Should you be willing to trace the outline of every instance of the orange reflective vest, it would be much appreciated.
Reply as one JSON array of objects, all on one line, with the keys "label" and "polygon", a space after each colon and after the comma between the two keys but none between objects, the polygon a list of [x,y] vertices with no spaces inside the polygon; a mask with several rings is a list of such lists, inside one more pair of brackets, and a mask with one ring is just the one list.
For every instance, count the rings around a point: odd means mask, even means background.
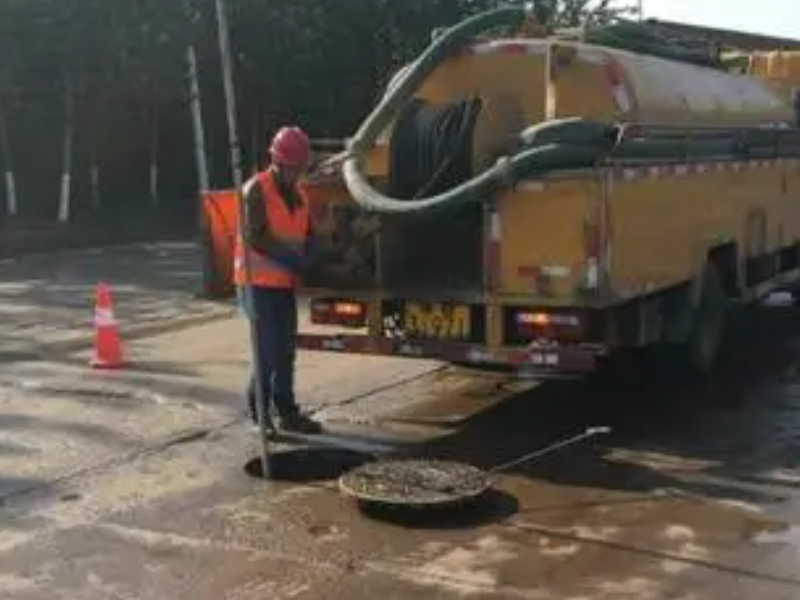
[{"label": "orange reflective vest", "polygon": [[[278,240],[299,252],[303,252],[310,229],[310,218],[307,198],[302,189],[297,189],[301,199],[300,205],[295,207],[294,211],[290,211],[278,188],[274,173],[269,171],[258,173],[251,185],[257,182],[260,186],[269,227],[272,233]],[[261,253],[247,247],[250,259],[251,279],[252,286],[286,289],[295,289],[299,283],[299,278],[288,268],[280,264]],[[238,235],[234,259],[234,277],[237,285],[246,285],[247,281],[244,260],[245,245],[240,231]]]}]

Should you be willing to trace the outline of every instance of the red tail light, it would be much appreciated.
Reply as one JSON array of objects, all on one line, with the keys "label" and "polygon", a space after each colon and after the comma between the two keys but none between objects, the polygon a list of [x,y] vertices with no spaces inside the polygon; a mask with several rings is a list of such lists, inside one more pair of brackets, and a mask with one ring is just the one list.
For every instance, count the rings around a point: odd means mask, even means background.
[{"label": "red tail light", "polygon": [[366,323],[366,308],[365,304],[357,301],[323,299],[325,300],[313,300],[311,306],[311,320],[313,324],[332,325],[338,325],[352,327],[363,327]]},{"label": "red tail light", "polygon": [[514,312],[512,325],[514,337],[521,340],[552,339],[570,341],[578,341],[583,337],[585,329],[585,321],[582,315],[576,312],[570,312],[538,310],[530,310],[522,309]]},{"label": "red tail light", "polygon": [[362,304],[354,302],[336,302],[333,306],[333,311],[335,315],[343,317],[361,317],[364,313],[364,307]]}]

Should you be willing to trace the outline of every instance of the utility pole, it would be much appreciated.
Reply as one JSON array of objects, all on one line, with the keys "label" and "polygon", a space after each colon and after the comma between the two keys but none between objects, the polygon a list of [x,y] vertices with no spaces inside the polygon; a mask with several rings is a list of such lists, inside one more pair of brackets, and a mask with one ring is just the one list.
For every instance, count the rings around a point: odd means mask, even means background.
[{"label": "utility pole", "polygon": [[186,56],[188,68],[190,106],[192,119],[196,168],[198,181],[197,192],[197,213],[198,243],[201,249],[202,281],[200,293],[201,297],[213,297],[217,289],[218,273],[215,258],[210,224],[204,209],[205,193],[210,190],[210,182],[208,169],[205,138],[196,51],[194,45],[188,45]]},{"label": "utility pole", "polygon": [[227,10],[225,4],[225,0],[216,0],[216,4],[223,75],[229,133],[229,139],[231,158],[231,166],[234,185],[240,188],[243,183],[243,177],[241,163],[241,151],[238,130],[235,89],[233,77],[233,66]]},{"label": "utility pole", "polygon": [[[219,38],[226,102],[233,181],[238,196],[240,233],[246,230],[248,223],[248,217],[242,193],[243,180],[241,164],[241,152],[238,131],[235,90],[233,79],[233,67],[228,20],[224,0],[216,0],[216,8],[219,34]],[[246,283],[244,287],[244,298],[245,308],[250,324],[250,335],[251,355],[253,359],[253,370],[255,378],[256,410],[262,441],[261,465],[263,477],[268,480],[271,476],[270,461],[270,443],[267,427],[268,411],[263,386],[263,369],[257,336],[256,321],[254,311],[251,256],[249,251],[243,252]]]},{"label": "utility pole", "polygon": [[644,15],[643,10],[644,0],[638,0],[638,12],[639,22],[643,22],[644,20]]},{"label": "utility pole", "polygon": [[190,98],[193,126],[195,155],[198,178],[198,189],[200,193],[210,189],[210,185],[206,149],[205,134],[203,120],[196,52],[194,46],[190,45],[187,49],[187,61],[189,68]]},{"label": "utility pole", "polygon": [[6,115],[2,101],[0,98],[0,154],[3,158],[5,165],[5,169],[4,173],[6,192],[6,214],[10,217],[15,217],[18,213],[18,207],[16,193],[15,179],[8,130]]},{"label": "utility pole", "polygon": [[[197,56],[194,43],[189,42],[186,49],[186,58],[188,70],[189,104],[192,119],[193,145],[197,177],[196,216],[198,243],[201,250],[201,264],[202,278],[201,287],[198,291],[199,296],[205,298],[213,297],[218,293],[219,273],[217,266],[211,230],[211,224],[205,210],[206,194],[211,188],[207,156],[205,129],[203,119],[201,92]],[[195,9],[191,0],[183,0],[183,7],[188,23],[194,27],[199,19],[199,15]]]},{"label": "utility pole", "polygon": [[69,74],[65,74],[64,90],[65,98],[65,118],[63,148],[63,163],[61,188],[58,211],[58,222],[65,223],[69,221],[71,212],[70,199],[71,201],[74,130],[74,92],[71,78]]}]

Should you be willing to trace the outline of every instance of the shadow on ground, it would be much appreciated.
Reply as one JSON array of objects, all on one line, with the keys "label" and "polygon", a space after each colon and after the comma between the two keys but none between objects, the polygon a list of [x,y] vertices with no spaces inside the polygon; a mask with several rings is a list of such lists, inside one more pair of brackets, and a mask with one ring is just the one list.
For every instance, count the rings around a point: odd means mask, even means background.
[{"label": "shadow on ground", "polygon": [[[32,478],[27,478],[11,477],[0,474],[0,508],[2,508],[6,499],[11,496],[46,484],[43,480]],[[4,527],[9,526],[5,522]]]},{"label": "shadow on ground", "polygon": [[490,524],[503,522],[519,512],[519,502],[515,497],[503,490],[491,489],[478,497],[459,503],[450,503],[441,506],[420,508],[411,506],[371,502],[357,502],[363,514],[372,519],[405,527],[436,530],[469,529]]},{"label": "shadow on ground", "polygon": [[653,356],[640,356],[629,376],[620,381],[597,377],[580,382],[548,383],[475,416],[460,430],[409,453],[415,456],[460,460],[487,469],[598,425],[612,425],[614,434],[566,449],[512,470],[516,474],[565,485],[637,492],[669,490],[756,503],[771,503],[786,499],[779,488],[769,490],[737,483],[759,474],[800,467],[800,316],[796,309],[757,309],[735,314],[719,370],[711,379],[700,381],[677,377]]},{"label": "shadow on ground", "polygon": [[[270,478],[277,481],[300,482],[305,482],[336,479],[346,472],[359,466],[370,460],[371,456],[362,453],[345,450],[322,448],[306,448],[275,452],[270,455]],[[252,477],[263,478],[261,459],[257,457],[247,462],[244,468],[246,473]]]}]

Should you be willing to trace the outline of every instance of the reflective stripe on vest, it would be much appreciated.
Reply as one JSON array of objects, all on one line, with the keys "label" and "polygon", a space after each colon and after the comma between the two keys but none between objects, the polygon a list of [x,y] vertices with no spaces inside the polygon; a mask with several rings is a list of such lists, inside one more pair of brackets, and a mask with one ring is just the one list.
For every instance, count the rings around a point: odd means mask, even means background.
[{"label": "reflective stripe on vest", "polygon": [[[307,198],[301,189],[296,190],[301,200],[300,205],[295,207],[294,211],[290,211],[279,190],[272,171],[266,171],[259,174],[246,185],[245,195],[251,185],[260,184],[266,214],[271,232],[278,240],[299,252],[303,251],[309,232],[309,211]],[[298,277],[285,267],[261,253],[248,248],[251,272],[251,282],[254,286],[287,289],[295,288],[299,283]],[[245,244],[239,231],[234,259],[234,272],[236,285],[245,285],[247,281],[244,263],[244,252]]]}]

